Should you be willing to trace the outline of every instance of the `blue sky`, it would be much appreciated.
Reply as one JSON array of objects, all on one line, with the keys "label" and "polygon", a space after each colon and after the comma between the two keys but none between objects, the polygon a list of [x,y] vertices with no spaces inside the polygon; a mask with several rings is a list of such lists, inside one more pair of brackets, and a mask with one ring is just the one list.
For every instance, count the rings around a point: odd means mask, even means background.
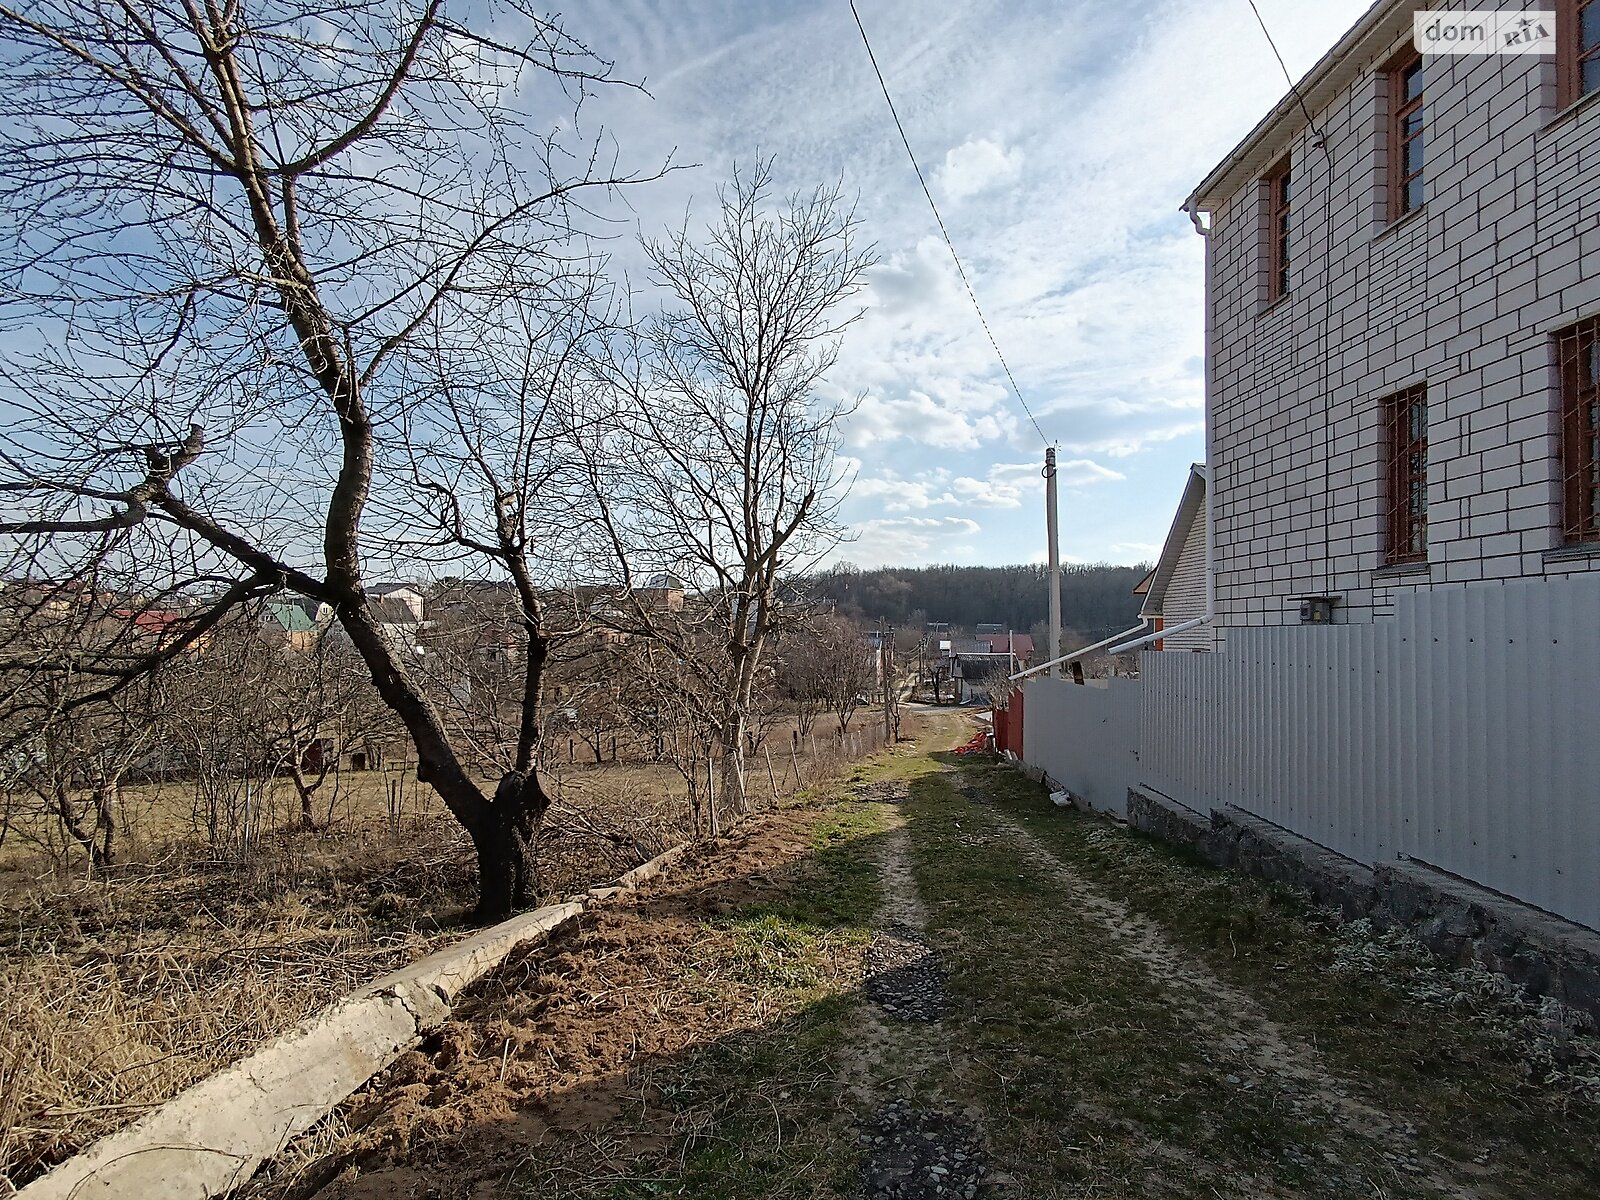
[{"label": "blue sky", "polygon": [[[999,342],[1045,434],[1061,448],[1063,557],[1069,561],[1139,562],[1157,553],[1190,462],[1202,458],[1202,244],[1179,207],[1192,188],[1285,92],[1283,78],[1245,0],[1035,0],[941,4],[926,0],[857,0],[903,122]],[[771,154],[786,185],[842,179],[883,259],[865,296],[868,313],[848,334],[832,385],[865,398],[843,434],[857,480],[844,510],[855,537],[836,557],[864,566],[1043,560],[1042,443],[1011,394],[960,284],[886,109],[846,0],[794,3],[731,0],[619,0],[569,12],[566,26],[653,95],[610,90],[582,118],[609,125],[625,161],[642,164],[668,154],[698,166],[631,196],[639,227],[648,234],[708,206],[733,160]],[[1365,10],[1364,0],[1257,0],[1293,74],[1303,74]]]}]

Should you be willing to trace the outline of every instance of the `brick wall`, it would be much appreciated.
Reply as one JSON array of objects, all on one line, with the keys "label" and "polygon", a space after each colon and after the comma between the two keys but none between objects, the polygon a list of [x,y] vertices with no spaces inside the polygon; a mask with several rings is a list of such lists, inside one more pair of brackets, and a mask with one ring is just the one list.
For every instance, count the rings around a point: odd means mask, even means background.
[{"label": "brick wall", "polygon": [[[1561,549],[1557,383],[1550,335],[1600,311],[1600,96],[1557,114],[1554,60],[1527,56],[1440,56],[1426,63],[1427,200],[1423,209],[1389,225],[1385,191],[1388,99],[1382,65],[1408,42],[1410,33],[1364,63],[1333,101],[1314,114],[1326,149],[1308,131],[1271,152],[1289,155],[1298,179],[1290,293],[1273,306],[1266,303],[1264,186],[1253,180],[1213,211],[1212,335],[1219,627],[1297,622],[1297,595],[1337,594],[1336,621],[1363,622],[1391,614],[1396,592],[1600,570],[1600,558]],[[1429,555],[1421,570],[1384,570],[1385,473],[1382,399],[1419,381],[1429,386]]]}]

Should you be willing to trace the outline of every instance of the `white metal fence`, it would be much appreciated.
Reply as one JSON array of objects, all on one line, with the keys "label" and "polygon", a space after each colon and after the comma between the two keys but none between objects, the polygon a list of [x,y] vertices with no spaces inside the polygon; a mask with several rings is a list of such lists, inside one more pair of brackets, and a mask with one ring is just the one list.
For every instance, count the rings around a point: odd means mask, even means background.
[{"label": "white metal fence", "polygon": [[1082,685],[1047,677],[1025,684],[1023,747],[1027,762],[1044,770],[1057,783],[1094,808],[1125,816],[1128,789],[1137,783],[1139,735],[1141,702],[1139,681],[1116,678]]},{"label": "white metal fence", "polygon": [[[1143,695],[1139,781],[1197,810],[1232,804],[1369,865],[1406,855],[1585,924],[1600,928],[1600,576],[1441,590],[1398,596],[1395,619],[1374,624],[1230,629],[1224,654],[1143,653]],[[1053,735],[1035,727],[1030,690],[1026,742],[1030,762]]]}]

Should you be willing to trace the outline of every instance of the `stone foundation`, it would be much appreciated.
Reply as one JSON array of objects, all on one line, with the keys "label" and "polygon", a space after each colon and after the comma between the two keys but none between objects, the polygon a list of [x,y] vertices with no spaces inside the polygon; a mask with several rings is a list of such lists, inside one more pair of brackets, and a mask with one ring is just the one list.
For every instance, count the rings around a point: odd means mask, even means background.
[{"label": "stone foundation", "polygon": [[1308,891],[1317,903],[1339,909],[1346,919],[1370,918],[1376,927],[1405,929],[1445,961],[1458,966],[1474,962],[1502,974],[1536,996],[1550,995],[1600,1024],[1600,934],[1417,862],[1402,860],[1370,868],[1250,814],[1230,807],[1202,814],[1156,793],[1130,788],[1128,802],[1129,824],[1153,836],[1191,849],[1210,862]]}]

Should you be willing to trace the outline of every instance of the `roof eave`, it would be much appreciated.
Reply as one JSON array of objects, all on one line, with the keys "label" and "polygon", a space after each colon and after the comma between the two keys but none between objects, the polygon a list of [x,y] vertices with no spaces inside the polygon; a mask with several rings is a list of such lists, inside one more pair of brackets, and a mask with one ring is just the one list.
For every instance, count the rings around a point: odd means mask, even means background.
[{"label": "roof eave", "polygon": [[1302,104],[1314,114],[1326,107],[1346,85],[1372,62],[1387,54],[1389,46],[1411,26],[1412,13],[1436,7],[1440,0],[1377,0],[1362,17],[1191,193],[1183,208],[1190,211],[1216,211],[1250,181],[1278,161],[1307,124]]},{"label": "roof eave", "polygon": [[1140,609],[1140,619],[1162,616],[1165,593],[1207,492],[1207,475],[1205,464],[1191,464],[1190,473],[1153,573],[1153,578]]}]

